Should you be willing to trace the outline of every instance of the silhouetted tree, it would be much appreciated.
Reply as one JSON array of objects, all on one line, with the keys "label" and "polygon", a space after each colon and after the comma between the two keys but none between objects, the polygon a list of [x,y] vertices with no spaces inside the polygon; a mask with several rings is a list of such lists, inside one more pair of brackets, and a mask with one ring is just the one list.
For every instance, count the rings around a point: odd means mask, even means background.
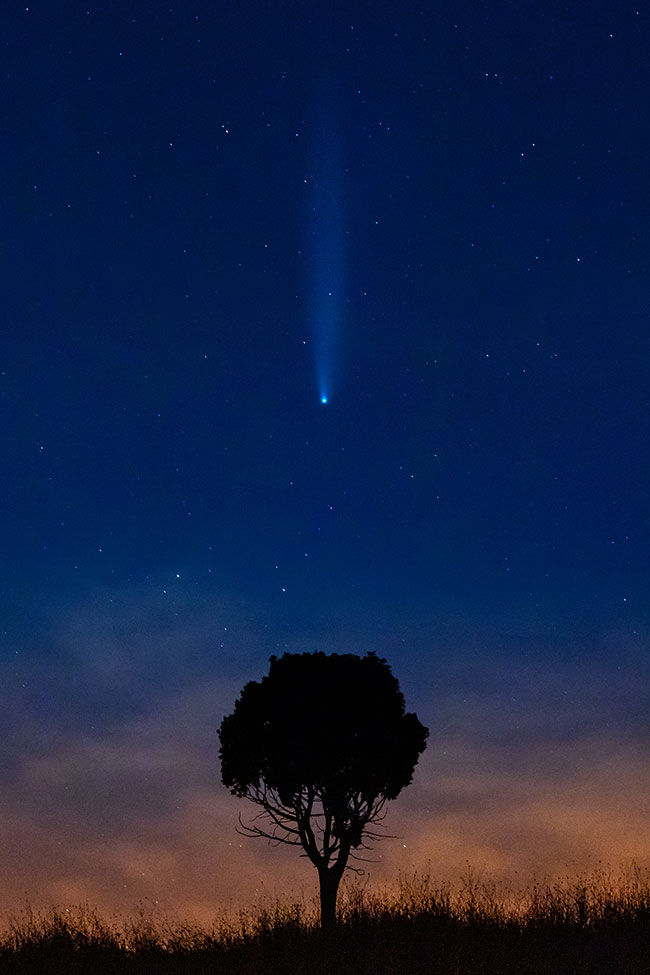
[{"label": "silhouetted tree", "polygon": [[322,928],[335,926],[338,886],[350,859],[363,859],[356,851],[368,848],[363,839],[378,839],[381,835],[369,828],[383,818],[385,803],[410,784],[416,764],[425,747],[428,731],[413,713],[405,713],[405,700],[386,660],[369,653],[365,656],[315,653],[272,655],[268,675],[245,685],[231,715],[225,717],[219,730],[222,781],[236,797],[245,797],[262,808],[248,827],[239,820],[245,835],[266,837],[273,842],[301,845],[319,873]]}]

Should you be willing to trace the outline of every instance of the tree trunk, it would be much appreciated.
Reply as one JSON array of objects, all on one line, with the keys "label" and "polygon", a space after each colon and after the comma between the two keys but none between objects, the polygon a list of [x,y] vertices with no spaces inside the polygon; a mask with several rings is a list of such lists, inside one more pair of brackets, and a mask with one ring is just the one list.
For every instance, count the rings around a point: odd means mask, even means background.
[{"label": "tree trunk", "polygon": [[323,868],[319,870],[321,915],[321,932],[332,932],[336,926],[336,907],[338,888],[341,877],[341,873],[336,867],[332,869]]}]

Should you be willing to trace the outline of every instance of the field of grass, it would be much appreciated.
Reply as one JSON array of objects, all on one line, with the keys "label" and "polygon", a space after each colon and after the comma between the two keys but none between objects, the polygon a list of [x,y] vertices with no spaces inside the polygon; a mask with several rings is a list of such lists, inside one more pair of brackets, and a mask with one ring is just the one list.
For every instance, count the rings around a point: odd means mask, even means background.
[{"label": "field of grass", "polygon": [[40,914],[27,908],[9,921],[0,936],[0,973],[10,975],[177,975],[304,975],[398,975],[648,975],[650,971],[650,873],[635,869],[615,880],[605,871],[563,883],[544,883],[516,892],[474,879],[469,872],[457,889],[436,885],[427,875],[401,881],[395,893],[378,892],[354,883],[344,886],[339,897],[339,930],[327,939],[318,930],[316,910],[297,903],[277,904],[232,917],[219,917],[211,930],[156,919],[142,910],[133,920],[106,921],[90,908],[54,909]]}]

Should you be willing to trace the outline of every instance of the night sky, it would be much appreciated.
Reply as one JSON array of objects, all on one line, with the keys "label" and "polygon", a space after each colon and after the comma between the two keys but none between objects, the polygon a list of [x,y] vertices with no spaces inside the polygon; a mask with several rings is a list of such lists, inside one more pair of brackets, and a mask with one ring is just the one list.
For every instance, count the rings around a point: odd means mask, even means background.
[{"label": "night sky", "polygon": [[0,596],[0,912],[34,904],[86,902],[125,913],[142,898],[202,919],[265,895],[313,894],[316,872],[291,849],[274,850],[236,835],[237,815],[255,811],[221,786],[216,730],[245,682],[265,674],[270,654],[288,651],[377,652],[389,660],[408,703],[432,732],[412,785],[389,809],[386,840],[367,869],[377,884],[428,866],[434,878],[458,879],[467,862],[509,881],[650,859],[648,746],[650,601],[650,8],[647,3],[522,0],[275,2],[35,0],[27,6],[6,0],[0,15],[1,65]]}]

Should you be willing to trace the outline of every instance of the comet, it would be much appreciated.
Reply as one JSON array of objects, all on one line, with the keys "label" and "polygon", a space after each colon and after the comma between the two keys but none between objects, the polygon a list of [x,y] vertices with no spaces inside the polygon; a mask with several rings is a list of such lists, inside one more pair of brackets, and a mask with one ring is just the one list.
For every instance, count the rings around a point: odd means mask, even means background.
[{"label": "comet", "polygon": [[344,227],[345,167],[337,126],[333,121],[333,106],[320,106],[311,139],[310,176],[307,182],[308,269],[309,313],[312,334],[317,387],[320,405],[327,405],[333,389],[342,329],[345,298],[346,231]]}]

